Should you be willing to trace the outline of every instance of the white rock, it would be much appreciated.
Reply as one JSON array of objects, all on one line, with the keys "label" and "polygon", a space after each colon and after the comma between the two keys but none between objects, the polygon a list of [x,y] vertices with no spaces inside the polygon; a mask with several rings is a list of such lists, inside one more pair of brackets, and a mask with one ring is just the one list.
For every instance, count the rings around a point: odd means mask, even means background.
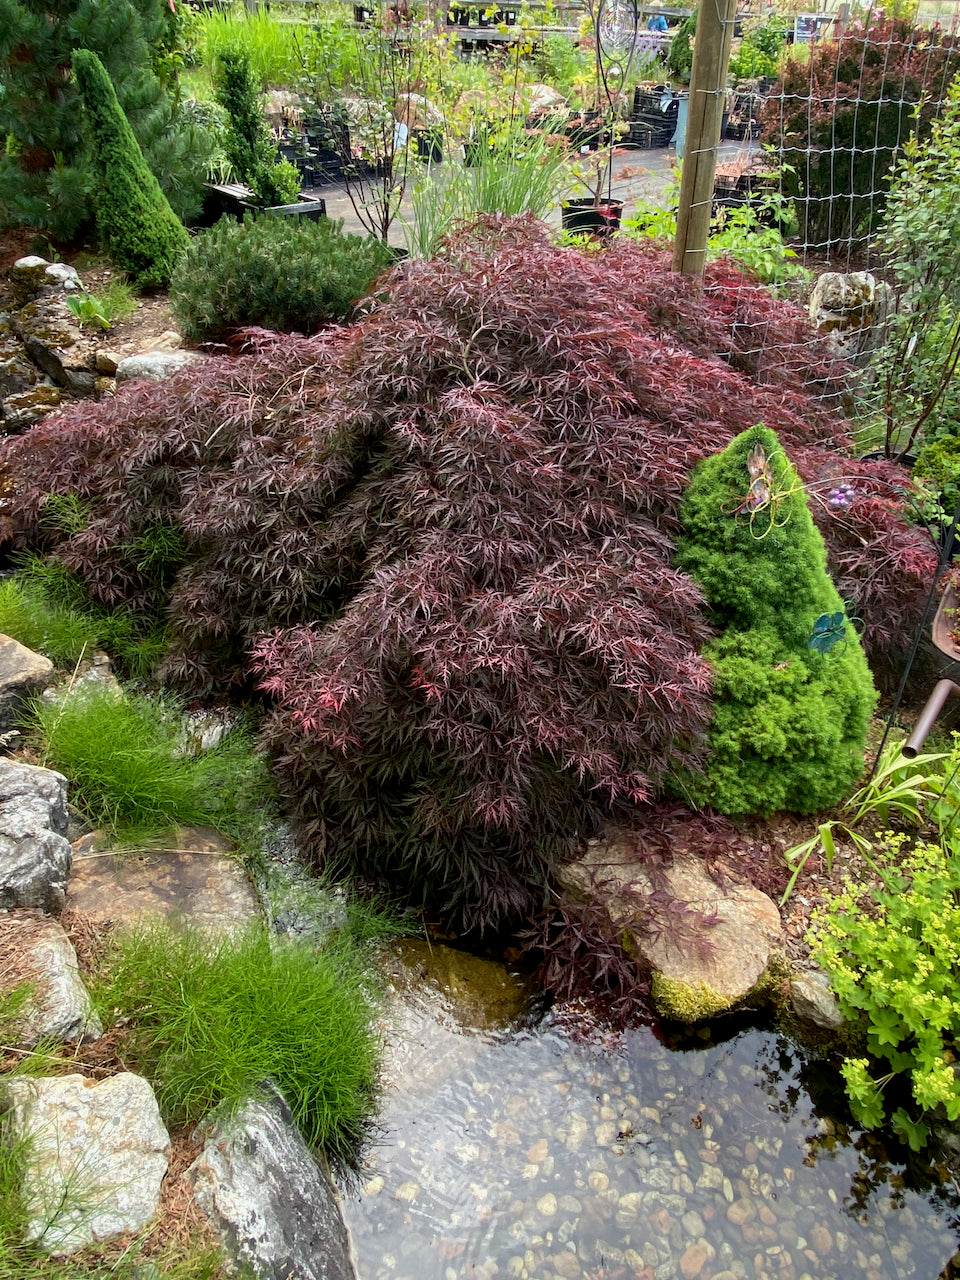
[{"label": "white rock", "polygon": [[2,1082],[5,1099],[11,1108],[7,1122],[12,1141],[26,1140],[29,1152],[23,1184],[29,1239],[53,1255],[68,1255],[91,1243],[142,1228],[156,1212],[161,1183],[168,1167],[169,1139],[148,1081],[126,1072],[99,1082],[77,1075],[48,1078],[15,1077]]},{"label": "white rock", "polygon": [[115,377],[118,386],[124,382],[139,378],[145,378],[156,381],[164,380],[188,365],[204,361],[207,357],[198,352],[175,350],[154,350],[125,357],[118,362]]},{"label": "white rock", "polygon": [[54,664],[47,658],[30,650],[11,637],[0,635],[0,734],[9,731],[19,716],[27,700],[44,689],[52,682],[54,674]]},{"label": "white rock", "polygon": [[66,805],[67,781],[62,775],[51,770],[0,759],[0,910],[15,907],[34,907],[58,913],[64,905],[67,878],[72,858],[71,848],[65,837],[68,820]]},{"label": "white rock", "polygon": [[838,1002],[830,987],[829,977],[820,971],[811,971],[797,976],[792,980],[790,988],[791,1001],[794,1013],[800,1019],[811,1023],[823,1030],[836,1031],[843,1027],[844,1021]]},{"label": "white rock", "polygon": [[18,1048],[32,1048],[41,1040],[52,1040],[71,1043],[99,1038],[103,1030],[79,973],[75,950],[59,922],[49,916],[34,911],[19,910],[11,912],[0,912],[0,948],[16,957],[15,982],[27,981],[32,989],[27,1006],[17,1018],[14,1034]]}]

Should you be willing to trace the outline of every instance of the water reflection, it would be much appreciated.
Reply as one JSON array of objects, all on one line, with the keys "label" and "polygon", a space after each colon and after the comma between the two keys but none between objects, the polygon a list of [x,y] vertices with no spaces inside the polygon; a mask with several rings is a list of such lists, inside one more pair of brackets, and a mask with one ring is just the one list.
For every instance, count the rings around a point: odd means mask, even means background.
[{"label": "water reflection", "polygon": [[912,1166],[848,1124],[837,1079],[773,1031],[737,1028],[724,1043],[668,1046],[646,1027],[617,1037],[577,1039],[556,1012],[538,1026],[507,1034],[464,1035],[421,1003],[404,1011],[392,1086],[385,1097],[381,1140],[370,1150],[365,1185],[344,1204],[362,1280],[457,1280],[461,1277],[608,1280],[742,1280],[891,1280],[896,1276],[934,1280],[957,1248],[952,1189],[917,1162]]}]

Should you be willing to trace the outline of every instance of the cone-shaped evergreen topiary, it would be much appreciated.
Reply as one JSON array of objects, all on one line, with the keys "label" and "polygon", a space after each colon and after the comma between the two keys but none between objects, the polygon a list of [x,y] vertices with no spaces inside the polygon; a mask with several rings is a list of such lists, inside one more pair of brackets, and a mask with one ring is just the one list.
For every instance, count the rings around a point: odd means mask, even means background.
[{"label": "cone-shaped evergreen topiary", "polygon": [[0,144],[0,212],[9,222],[36,227],[57,240],[66,241],[83,234],[92,217],[91,190],[92,165],[83,132],[76,85],[68,73],[73,52],[81,48],[95,51],[107,70],[124,111],[152,169],[179,216],[190,217],[200,209],[212,140],[206,129],[197,125],[164,91],[151,66],[171,15],[165,0],[0,0],[0,142],[6,137],[6,149]]},{"label": "cone-shaped evergreen topiary", "polygon": [[[842,614],[845,607],[826,571],[826,546],[814,525],[798,475],[785,456],[775,434],[761,425],[739,434],[722,453],[704,460],[695,472],[681,509],[684,534],[679,542],[678,563],[703,587],[712,621],[722,633],[703,650],[713,670],[714,705],[710,733],[711,754],[703,775],[683,782],[692,799],[728,813],[768,813],[782,808],[807,813],[834,805],[853,787],[862,772],[866,727],[877,696],[857,634],[847,619],[837,627],[834,644],[824,654],[809,646],[816,622],[825,615]],[[762,472],[757,446],[763,451],[768,472]],[[755,507],[748,502],[752,481]]]},{"label": "cone-shaped evergreen topiary", "polygon": [[110,79],[99,58],[89,50],[78,50],[72,60],[92,141],[96,167],[94,202],[98,227],[113,260],[143,288],[166,285],[181,253],[186,249],[189,238],[151,172],[121,108]]}]

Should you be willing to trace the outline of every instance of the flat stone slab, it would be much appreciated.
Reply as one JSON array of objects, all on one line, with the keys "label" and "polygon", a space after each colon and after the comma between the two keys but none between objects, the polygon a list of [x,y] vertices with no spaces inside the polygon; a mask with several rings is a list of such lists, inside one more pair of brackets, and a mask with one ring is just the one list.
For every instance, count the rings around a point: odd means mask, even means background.
[{"label": "flat stone slab", "polygon": [[238,857],[229,855],[230,843],[211,829],[183,828],[175,848],[114,855],[99,848],[96,834],[84,837],[74,845],[74,864],[67,888],[67,905],[100,923],[130,926],[152,919],[182,919],[212,932],[229,932],[241,928],[260,913],[257,896]]},{"label": "flat stone slab", "polygon": [[8,1032],[19,1048],[33,1048],[41,1039],[71,1043],[98,1038],[102,1033],[102,1025],[94,1010],[88,993],[80,977],[75,950],[61,924],[53,918],[38,911],[21,909],[0,913],[0,991],[10,992],[23,982],[29,984],[30,996],[25,1006],[13,1019],[14,1024]]},{"label": "flat stone slab", "polygon": [[100,1082],[77,1074],[48,1078],[12,1077],[2,1082],[2,1094],[10,1109],[5,1121],[13,1141],[25,1140],[31,1148],[22,1183],[30,1238],[51,1255],[70,1255],[86,1245],[142,1228],[156,1213],[162,1179],[167,1172],[170,1144],[150,1083],[125,1071]]}]

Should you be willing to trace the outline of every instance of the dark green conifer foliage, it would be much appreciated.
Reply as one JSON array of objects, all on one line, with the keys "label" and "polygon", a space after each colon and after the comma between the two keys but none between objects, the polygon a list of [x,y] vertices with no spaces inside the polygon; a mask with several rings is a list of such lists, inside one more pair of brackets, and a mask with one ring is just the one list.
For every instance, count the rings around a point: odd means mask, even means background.
[{"label": "dark green conifer foliage", "polygon": [[288,161],[277,162],[277,151],[264,116],[260,98],[260,85],[253,73],[248,50],[239,47],[222,51],[215,75],[215,97],[227,113],[230,122],[224,142],[224,147],[237,179],[250,187],[262,205],[269,207],[296,202],[300,183],[297,168]]},{"label": "dark green conifer foliage", "polygon": [[145,162],[142,152],[120,106],[110,78],[97,55],[88,50],[80,50],[74,55],[73,64],[90,136],[96,172],[94,202],[98,228],[113,261],[125,270],[142,288],[165,285],[190,239]]},{"label": "dark green conifer foliage", "polygon": [[[853,788],[862,771],[867,723],[876,701],[872,679],[856,631],[848,621],[845,638],[824,655],[807,646],[818,616],[845,608],[826,571],[826,546],[814,525],[800,481],[773,432],[760,425],[738,435],[723,452],[705,460],[695,472],[682,507],[683,536],[679,541],[678,564],[702,586],[718,636],[703,651],[713,671],[714,706],[710,732],[711,755],[702,777],[684,780],[684,787],[695,801],[728,813],[813,812],[836,804]],[[773,500],[751,514],[745,504],[750,484],[747,456],[758,443],[764,449],[773,480]]]},{"label": "dark green conifer foliage", "polygon": [[0,138],[7,137],[6,151],[0,146],[0,212],[12,222],[35,227],[57,240],[68,241],[81,233],[92,216],[89,157],[82,129],[77,87],[69,72],[72,56],[77,49],[92,49],[102,60],[145,156],[179,215],[187,218],[200,209],[207,161],[212,143],[206,131],[184,121],[152,71],[151,46],[162,30],[165,0],[0,0]]}]

